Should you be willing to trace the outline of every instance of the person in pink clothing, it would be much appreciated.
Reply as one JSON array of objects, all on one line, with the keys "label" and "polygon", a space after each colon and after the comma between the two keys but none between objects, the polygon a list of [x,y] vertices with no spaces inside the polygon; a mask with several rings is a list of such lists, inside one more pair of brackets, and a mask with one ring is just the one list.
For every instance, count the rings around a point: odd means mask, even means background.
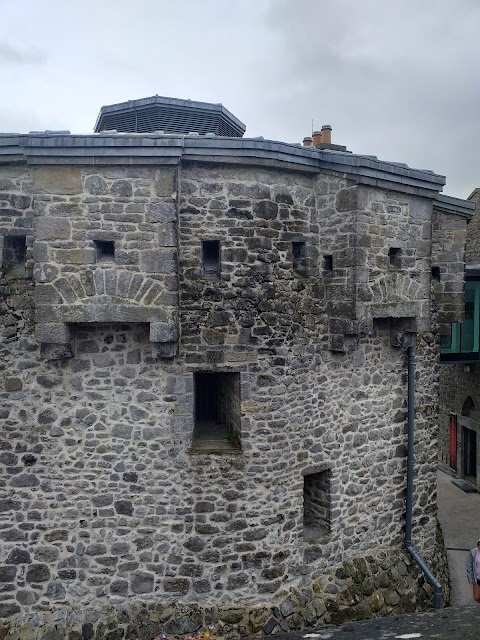
[{"label": "person in pink clothing", "polygon": [[480,602],[480,538],[477,542],[477,547],[470,550],[467,562],[467,576],[469,583],[472,585],[474,601]]}]

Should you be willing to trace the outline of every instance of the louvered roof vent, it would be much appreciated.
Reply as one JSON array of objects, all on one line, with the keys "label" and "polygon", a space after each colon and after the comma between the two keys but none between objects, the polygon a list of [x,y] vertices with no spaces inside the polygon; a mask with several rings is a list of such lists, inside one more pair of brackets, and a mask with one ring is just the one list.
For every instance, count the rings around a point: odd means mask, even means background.
[{"label": "louvered roof vent", "polygon": [[111,130],[128,133],[148,133],[158,131],[166,133],[188,134],[194,132],[201,135],[212,134],[231,137],[242,137],[246,129],[245,125],[226,109],[223,105],[157,96],[130,101],[102,107],[95,126],[95,132]]}]

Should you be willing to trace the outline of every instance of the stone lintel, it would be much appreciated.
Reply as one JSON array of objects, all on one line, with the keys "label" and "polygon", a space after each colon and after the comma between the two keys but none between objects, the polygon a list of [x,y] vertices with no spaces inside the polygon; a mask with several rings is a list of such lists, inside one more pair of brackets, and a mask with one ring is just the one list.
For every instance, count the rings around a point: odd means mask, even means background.
[{"label": "stone lintel", "polygon": [[35,315],[37,323],[65,323],[128,322],[139,323],[162,322],[168,321],[168,315],[164,310],[150,307],[117,304],[113,299],[103,304],[96,302],[89,303],[83,300],[82,304],[60,305],[37,304],[35,311]]},{"label": "stone lintel", "polygon": [[395,319],[404,318],[415,318],[424,315],[430,315],[422,313],[423,301],[406,301],[401,302],[391,302],[375,304],[371,305],[370,310],[370,316],[373,318],[383,319],[391,318]]}]

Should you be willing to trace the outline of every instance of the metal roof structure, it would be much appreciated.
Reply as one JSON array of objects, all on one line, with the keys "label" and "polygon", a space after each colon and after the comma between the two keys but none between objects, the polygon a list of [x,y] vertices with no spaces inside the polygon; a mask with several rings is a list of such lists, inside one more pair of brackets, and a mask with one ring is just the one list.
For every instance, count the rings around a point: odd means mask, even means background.
[{"label": "metal roof structure", "polygon": [[127,133],[151,133],[157,131],[168,133],[188,134],[194,131],[200,135],[213,134],[218,136],[237,137],[242,137],[246,129],[245,125],[222,105],[160,96],[156,96],[101,107],[95,126],[95,132],[110,130]]}]

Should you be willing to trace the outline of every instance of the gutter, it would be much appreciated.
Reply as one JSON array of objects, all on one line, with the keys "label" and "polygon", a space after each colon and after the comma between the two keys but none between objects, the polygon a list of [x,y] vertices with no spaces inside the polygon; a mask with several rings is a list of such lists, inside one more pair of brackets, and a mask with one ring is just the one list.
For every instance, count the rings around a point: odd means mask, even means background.
[{"label": "gutter", "polygon": [[442,595],[443,591],[442,586],[422,559],[412,545],[412,525],[414,477],[414,411],[415,407],[414,392],[415,362],[415,345],[408,347],[407,351],[408,359],[408,443],[407,468],[406,519],[404,545],[405,549],[420,568],[434,589],[434,607],[438,609],[442,608]]}]

